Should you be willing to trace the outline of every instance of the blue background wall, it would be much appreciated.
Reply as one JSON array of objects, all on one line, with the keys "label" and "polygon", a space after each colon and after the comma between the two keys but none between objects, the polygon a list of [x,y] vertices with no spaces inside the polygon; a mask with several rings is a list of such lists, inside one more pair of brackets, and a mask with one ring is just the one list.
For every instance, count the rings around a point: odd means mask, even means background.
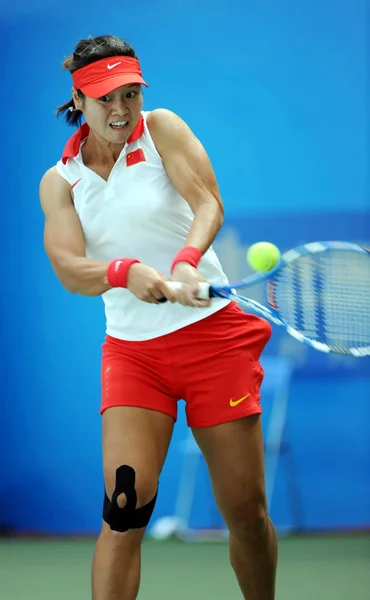
[{"label": "blue background wall", "polygon": [[[20,530],[52,532],[95,532],[99,529],[102,488],[100,444],[99,383],[100,346],[105,333],[102,300],[70,296],[56,280],[43,250],[43,220],[38,198],[38,185],[43,172],[58,160],[70,130],[55,118],[55,107],[70,98],[71,81],[60,65],[81,37],[111,33],[124,37],[137,49],[149,87],[145,94],[145,109],[166,106],[182,116],[204,143],[216,170],[226,208],[226,224],[215,246],[231,279],[245,274],[244,250],[252,242],[267,238],[285,249],[302,242],[318,239],[346,239],[370,244],[370,206],[368,180],[368,20],[365,0],[280,0],[213,2],[209,0],[158,0],[126,5],[113,0],[106,10],[95,0],[63,5],[29,2],[1,8],[0,33],[8,58],[3,65],[5,88],[1,98],[3,142],[1,153],[2,190],[0,229],[3,292],[0,298],[1,321],[0,520]],[[288,422],[304,504],[306,528],[361,527],[370,524],[370,362],[317,355],[277,332],[268,351],[292,357],[296,363]],[[179,444],[187,433],[181,416],[162,478],[156,517],[172,513],[178,480]],[[272,510],[277,525],[289,519],[282,477],[279,481]],[[208,523],[212,504],[204,481],[194,524]]]}]

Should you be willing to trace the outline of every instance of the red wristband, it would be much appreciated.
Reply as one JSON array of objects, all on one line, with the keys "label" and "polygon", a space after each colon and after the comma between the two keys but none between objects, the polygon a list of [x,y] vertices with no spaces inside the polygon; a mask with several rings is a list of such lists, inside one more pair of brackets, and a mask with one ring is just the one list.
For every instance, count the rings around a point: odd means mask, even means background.
[{"label": "red wristband", "polygon": [[130,258],[124,258],[120,259],[116,259],[111,262],[108,267],[106,275],[108,284],[112,287],[116,287],[127,288],[128,271],[131,265],[135,263],[140,263],[140,261],[136,259]]},{"label": "red wristband", "polygon": [[197,248],[188,246],[181,249],[176,255],[172,262],[171,267],[171,275],[173,272],[174,268],[177,263],[181,262],[185,262],[196,268],[198,265],[202,256],[201,251]]}]

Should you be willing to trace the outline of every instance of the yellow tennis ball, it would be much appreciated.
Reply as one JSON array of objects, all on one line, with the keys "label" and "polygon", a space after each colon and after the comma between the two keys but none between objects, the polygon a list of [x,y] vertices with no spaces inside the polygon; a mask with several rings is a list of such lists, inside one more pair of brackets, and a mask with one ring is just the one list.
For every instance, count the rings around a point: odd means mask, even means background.
[{"label": "yellow tennis ball", "polygon": [[262,272],[267,272],[274,268],[279,263],[281,255],[279,249],[274,244],[267,242],[254,243],[248,250],[247,255],[247,260],[249,264],[255,271]]}]

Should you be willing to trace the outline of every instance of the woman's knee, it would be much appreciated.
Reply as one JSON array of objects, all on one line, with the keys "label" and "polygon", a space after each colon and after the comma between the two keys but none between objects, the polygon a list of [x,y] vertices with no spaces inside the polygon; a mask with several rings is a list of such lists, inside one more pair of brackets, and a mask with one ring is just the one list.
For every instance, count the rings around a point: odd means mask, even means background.
[{"label": "woman's knee", "polygon": [[103,512],[103,518],[105,522],[109,524],[112,530],[124,532],[130,529],[141,528],[146,527],[150,519],[155,506],[157,494],[158,482],[156,477],[148,473],[141,473],[137,474],[131,465],[122,465],[116,469],[114,476],[113,473],[106,473],[106,489]]},{"label": "woman's knee", "polygon": [[134,468],[129,465],[122,465],[115,469],[109,469],[105,474],[105,488],[106,494],[111,502],[114,496],[120,508],[124,508],[129,500],[134,496],[136,500],[136,508],[140,508],[149,502],[156,495],[158,486],[158,480],[155,474],[148,472],[137,472]]},{"label": "woman's knee", "polygon": [[231,534],[236,537],[242,539],[248,539],[257,538],[263,536],[268,526],[268,513],[266,503],[265,495],[261,493],[253,496],[240,495],[231,502],[227,510],[227,513],[224,518]]}]

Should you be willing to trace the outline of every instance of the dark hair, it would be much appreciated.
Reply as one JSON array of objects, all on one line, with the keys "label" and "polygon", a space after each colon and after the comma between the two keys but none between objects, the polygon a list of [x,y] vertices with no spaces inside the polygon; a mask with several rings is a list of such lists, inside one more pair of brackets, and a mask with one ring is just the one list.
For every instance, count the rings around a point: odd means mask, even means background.
[{"label": "dark hair", "polygon": [[[117,56],[127,56],[137,58],[137,57],[132,47],[118,37],[110,35],[102,35],[94,38],[90,36],[89,38],[83,39],[78,42],[72,55],[66,58],[62,67],[71,73],[87,65],[102,59]],[[57,117],[64,113],[67,124],[73,126],[81,125],[82,111],[76,109],[72,98],[71,100],[62,105],[57,108]],[[84,96],[81,90],[77,90],[80,97],[83,98]]]}]

